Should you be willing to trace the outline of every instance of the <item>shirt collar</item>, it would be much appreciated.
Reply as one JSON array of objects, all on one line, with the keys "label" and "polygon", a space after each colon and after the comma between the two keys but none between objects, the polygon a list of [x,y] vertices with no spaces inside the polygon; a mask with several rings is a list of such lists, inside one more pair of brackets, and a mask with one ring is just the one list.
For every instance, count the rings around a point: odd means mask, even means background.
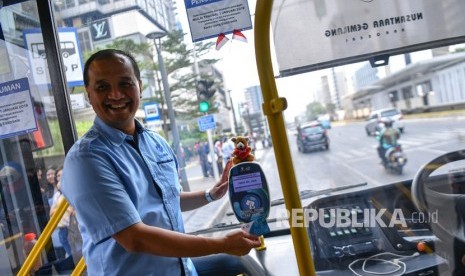
[{"label": "shirt collar", "polygon": [[[101,133],[110,141],[114,144],[118,146],[122,144],[125,140],[133,140],[133,137],[119,130],[108,125],[102,120],[97,116],[96,116],[94,120],[94,125],[99,131]],[[139,121],[135,119],[135,126],[137,134],[140,134],[145,131],[145,129]]]}]

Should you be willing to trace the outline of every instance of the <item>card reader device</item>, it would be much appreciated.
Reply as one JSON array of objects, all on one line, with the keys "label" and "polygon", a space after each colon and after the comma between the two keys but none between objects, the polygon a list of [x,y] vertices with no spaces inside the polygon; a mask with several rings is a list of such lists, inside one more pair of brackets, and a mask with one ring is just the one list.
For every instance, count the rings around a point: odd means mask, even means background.
[{"label": "card reader device", "polygon": [[270,211],[270,199],[268,186],[265,175],[260,165],[256,162],[242,162],[233,166],[230,170],[228,179],[229,181],[229,195],[232,208],[235,215],[239,221],[245,223],[246,230],[255,235],[262,235],[268,233],[270,230],[266,220]]}]

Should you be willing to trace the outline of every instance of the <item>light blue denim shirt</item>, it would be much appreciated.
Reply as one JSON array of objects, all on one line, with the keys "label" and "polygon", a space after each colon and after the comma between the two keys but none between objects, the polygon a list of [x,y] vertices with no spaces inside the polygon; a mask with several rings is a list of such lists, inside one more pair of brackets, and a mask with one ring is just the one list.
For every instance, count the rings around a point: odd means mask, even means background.
[{"label": "light blue denim shirt", "polygon": [[[181,263],[179,258],[157,256],[156,255],[128,253],[110,236],[132,225],[141,221],[145,224],[181,232],[185,232],[180,207],[180,194],[181,188],[178,179],[176,158],[172,150],[163,138],[157,134],[144,128],[136,120],[136,126],[138,141],[135,147],[133,137],[107,125],[96,116],[93,127],[80,139],[75,143],[66,156],[62,178],[62,192],[71,205],[75,207],[83,242],[83,253],[87,266],[88,275],[181,275]],[[188,258],[181,258],[186,275],[197,275],[192,261]],[[148,244],[158,240],[146,240]]]}]

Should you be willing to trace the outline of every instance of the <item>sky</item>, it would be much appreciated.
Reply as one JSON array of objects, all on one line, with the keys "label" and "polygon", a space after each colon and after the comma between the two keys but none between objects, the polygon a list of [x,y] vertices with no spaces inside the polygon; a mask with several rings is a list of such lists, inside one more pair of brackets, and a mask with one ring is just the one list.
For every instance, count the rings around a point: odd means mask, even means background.
[{"label": "sky", "polygon": [[[247,43],[231,39],[231,35],[228,35],[229,41],[218,51],[212,47],[211,53],[211,57],[220,59],[216,66],[223,74],[225,89],[231,90],[231,96],[236,103],[244,101],[243,92],[248,87],[260,85],[257,70],[255,56],[253,28],[242,32],[247,37]],[[295,116],[304,111],[307,104],[311,102],[311,87],[314,80],[306,74],[285,78],[276,80],[278,92],[279,96],[287,99],[289,106],[284,115],[287,121],[292,121]],[[178,18],[186,35],[186,43],[192,43],[186,11],[183,0],[176,0],[177,4]],[[256,0],[249,0],[248,3],[250,12],[252,16],[252,24],[254,24],[254,17]],[[272,57],[274,63],[274,67],[275,76],[279,74],[274,57]],[[206,40],[215,42],[217,38]],[[301,97],[304,92],[307,97]],[[299,86],[296,85],[298,79]]]},{"label": "sky", "polygon": [[[238,103],[244,101],[243,92],[247,87],[259,85],[259,80],[257,72],[254,50],[254,38],[253,29],[242,32],[248,38],[248,43],[230,39],[227,44],[218,51],[213,48],[210,53],[211,57],[219,59],[216,67],[223,73],[224,83],[225,89],[230,90],[234,102]],[[279,97],[285,97],[288,103],[288,107],[284,114],[286,121],[293,121],[294,118],[305,111],[307,105],[313,101],[313,94],[319,87],[321,75],[325,73],[325,70],[318,72],[306,73],[284,78],[276,78],[276,84]],[[184,32],[189,33],[186,37],[186,43],[191,43],[191,38],[188,21],[184,4],[184,0],[177,0],[178,18],[183,28]],[[389,61],[391,73],[405,67],[404,56],[391,56]],[[420,51],[411,55],[413,63],[431,57],[431,51]],[[355,63],[335,70],[344,70],[348,79],[354,71],[366,63]],[[252,25],[254,20],[256,0],[248,0],[249,9],[252,17]],[[272,55],[273,67],[275,76],[279,75],[278,65],[275,57]],[[273,41],[271,39],[271,52],[274,56]],[[209,40],[214,42],[217,38]],[[230,34],[227,38],[231,38]]]}]

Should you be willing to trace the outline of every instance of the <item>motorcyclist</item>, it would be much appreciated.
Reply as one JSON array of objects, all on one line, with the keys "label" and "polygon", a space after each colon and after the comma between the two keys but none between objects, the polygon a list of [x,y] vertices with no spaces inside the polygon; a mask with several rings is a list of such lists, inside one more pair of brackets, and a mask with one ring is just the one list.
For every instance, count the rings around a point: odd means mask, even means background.
[{"label": "motorcyclist", "polygon": [[382,128],[377,136],[377,140],[379,141],[379,145],[377,149],[378,151],[379,156],[384,164],[387,162],[385,155],[387,150],[390,148],[398,145],[397,141],[400,137],[400,133],[397,129],[393,127],[393,121],[389,119],[386,119],[381,122],[384,124],[384,127]]}]

